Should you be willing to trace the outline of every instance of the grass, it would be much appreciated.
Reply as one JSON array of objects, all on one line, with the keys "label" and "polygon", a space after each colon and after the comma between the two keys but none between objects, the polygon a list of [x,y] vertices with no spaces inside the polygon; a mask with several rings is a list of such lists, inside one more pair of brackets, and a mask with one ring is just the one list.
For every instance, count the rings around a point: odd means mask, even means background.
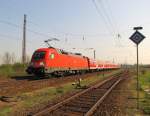
[{"label": "grass", "polygon": [[9,106],[6,106],[1,109],[0,110],[0,116],[8,116],[9,114],[12,110],[13,109]]},{"label": "grass", "polygon": [[63,85],[62,85],[58,87],[50,87],[34,91],[35,92],[28,92],[21,95],[19,96],[24,99],[22,99],[22,100],[16,108],[18,109],[19,108],[27,108],[32,107],[37,105],[51,100],[64,94],[71,91],[74,91],[75,89],[72,85],[72,83],[68,83]]},{"label": "grass", "polygon": [[[140,114],[136,109],[136,94],[137,96],[136,87],[136,76],[135,75],[131,75],[133,76],[132,79],[129,80],[127,84],[126,82],[125,88],[127,88],[124,90],[129,90],[127,93],[127,97],[126,95],[127,99],[125,107],[126,106],[124,109],[124,110],[126,114],[126,116],[142,116]],[[132,70],[131,68],[130,73],[134,71]],[[130,76],[129,78],[131,78]]]},{"label": "grass", "polygon": [[81,81],[81,83],[84,87],[84,85],[88,85],[97,81],[102,80],[103,80],[108,77],[117,73],[118,72],[120,72],[120,70],[115,70],[117,71],[114,71],[110,73],[106,74],[103,76],[103,74],[99,74],[96,76],[94,77],[96,78],[92,78],[92,77],[88,79],[83,79],[85,80]]},{"label": "grass", "polygon": [[[139,107],[140,109],[135,111],[136,110],[132,110],[132,112],[135,112],[136,115],[150,115],[150,94],[148,94],[148,92],[144,91],[149,89],[150,91],[150,69],[148,68],[146,69],[140,69],[139,78]],[[130,84],[130,89],[132,89],[135,91],[132,91],[132,96],[133,98],[137,98],[137,92],[136,90],[137,86],[136,88],[137,80],[136,73],[134,73],[133,78],[129,84]],[[137,104],[135,100],[135,105]],[[136,70],[133,71],[136,72]]]},{"label": "grass", "polygon": [[[140,100],[140,106],[141,110],[145,113],[143,114],[149,114],[150,116],[150,93],[149,95],[150,91],[150,69],[148,70],[145,69],[145,73],[140,73],[139,79],[140,85],[140,98],[143,98],[141,99]],[[144,91],[147,90],[149,90],[149,94],[148,91]]]},{"label": "grass", "polygon": [[24,74],[25,74],[25,70],[27,65],[25,65],[18,63],[14,63],[16,64],[6,64],[8,65],[5,64],[1,65],[0,68],[0,78],[7,78],[13,76],[18,76]]},{"label": "grass", "polygon": [[[20,111],[27,108],[27,109],[30,108],[35,107],[33,106],[40,105],[42,103],[47,103],[47,102],[52,100],[65,94],[73,91],[78,91],[81,89],[76,89],[75,86],[72,85],[72,82],[68,82],[70,83],[67,83],[60,85],[56,87],[49,87],[33,91],[34,92],[29,92],[23,93],[21,94],[16,96],[16,99],[19,95],[20,100],[21,99],[17,104],[10,108],[13,108],[11,109],[3,109],[2,112],[6,113],[7,116],[7,112],[5,111],[11,111],[11,113],[15,112],[16,111],[20,110]],[[118,71],[112,71],[111,73],[107,74],[103,77],[103,75],[97,75],[92,77],[92,76],[88,78],[81,81],[81,85],[84,86],[84,85],[88,86],[88,85],[97,81],[102,80],[108,77],[109,76],[114,74],[120,71],[121,70],[116,70]]]}]

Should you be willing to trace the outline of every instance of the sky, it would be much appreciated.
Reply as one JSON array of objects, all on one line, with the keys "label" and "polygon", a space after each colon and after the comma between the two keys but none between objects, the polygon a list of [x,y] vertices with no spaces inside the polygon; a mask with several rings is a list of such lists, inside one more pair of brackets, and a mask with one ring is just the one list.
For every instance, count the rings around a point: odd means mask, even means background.
[{"label": "sky", "polygon": [[150,32],[150,6],[150,0],[0,0],[0,62],[2,63],[3,59],[3,55],[7,52],[14,53],[16,57],[16,61],[20,60],[22,53],[23,26],[23,17],[25,13],[27,16],[27,30],[26,34],[27,44],[27,55],[31,56],[34,51],[39,48],[43,47],[47,47],[44,41],[48,39],[55,38],[59,39],[61,41],[52,41],[50,44],[55,47],[59,48],[64,49],[71,52],[79,52],[86,56],[93,58],[93,51],[96,50],[96,59],[106,61],[113,61],[116,63],[121,63],[136,64],[136,46],[129,38],[134,32],[133,27],[142,26],[144,29],[139,31],[147,37],[139,44],[139,60],[140,64],[150,64],[150,38],[149,40]]}]

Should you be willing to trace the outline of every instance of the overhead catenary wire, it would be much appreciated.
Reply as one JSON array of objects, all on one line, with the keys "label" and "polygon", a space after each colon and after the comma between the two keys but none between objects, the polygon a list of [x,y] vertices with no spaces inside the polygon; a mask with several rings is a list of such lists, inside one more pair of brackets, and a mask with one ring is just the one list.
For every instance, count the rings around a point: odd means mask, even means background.
[{"label": "overhead catenary wire", "polygon": [[[22,41],[20,38],[22,37],[17,37],[4,34],[1,34],[0,32],[0,39],[2,40],[7,39],[16,41],[20,40],[18,41]],[[35,42],[33,41],[29,40],[28,39],[27,44],[31,44],[31,45]]]},{"label": "overhead catenary wire", "polygon": [[[0,39],[5,39],[4,38],[15,40],[22,40],[18,37],[10,36],[11,35],[1,34],[0,32]],[[3,38],[1,38],[1,37],[2,37]]]},{"label": "overhead catenary wire", "polygon": [[[20,26],[16,24],[6,21],[0,20],[0,23],[6,24],[13,27],[17,28],[22,29],[22,26]],[[27,31],[44,37],[49,37],[49,38],[51,37],[47,34],[36,31],[30,30],[32,29],[27,28]]]},{"label": "overhead catenary wire", "polygon": [[[103,36],[110,36],[112,35],[107,33],[97,34],[80,34],[72,33],[68,33],[64,32],[66,33],[61,33],[61,34],[66,36],[67,34],[67,41],[69,36],[74,37],[78,37],[78,38],[83,40],[83,36],[89,37],[93,37],[96,36],[94,37],[98,36],[96,37]],[[45,37],[48,38],[54,38],[49,35],[48,34],[37,31],[35,31],[29,28],[27,28],[27,31],[36,35],[37,35],[41,36],[45,38]],[[0,20],[0,23],[3,24],[10,25],[8,26],[14,27],[20,29],[22,29],[22,26],[16,24],[8,21]]]},{"label": "overhead catenary wire", "polygon": [[[109,15],[111,20],[112,20],[112,23],[117,34],[115,38],[118,38],[116,40],[118,44],[119,47],[123,47],[122,42],[120,39],[122,38],[122,34],[119,30],[117,21],[116,20],[116,19],[113,14],[109,3],[108,0],[105,0],[105,4],[107,4],[107,11],[109,11]],[[101,0],[101,1],[102,1],[103,0]]]},{"label": "overhead catenary wire", "polygon": [[103,17],[103,22],[105,23],[106,27],[106,29],[108,30],[108,34],[109,32],[112,36],[113,35],[111,30],[110,29],[109,25],[105,18],[105,17],[102,12],[99,8],[95,0],[92,0],[94,6],[97,12],[102,19]]},{"label": "overhead catenary wire", "polygon": [[114,16],[112,12],[112,10],[108,1],[109,0],[105,0],[105,4],[107,4],[107,8],[109,12],[110,18],[112,19],[114,27],[115,27],[115,29],[119,35],[119,31],[118,24],[115,17]]},{"label": "overhead catenary wire", "polygon": [[[108,6],[106,11],[106,6],[104,4],[103,0],[97,0],[99,2],[95,2],[97,1],[95,0],[92,0],[95,7],[98,13],[103,19],[103,20],[105,23],[109,32],[111,33],[114,38],[117,38],[117,41],[116,39],[114,40],[118,42],[118,46],[121,47],[122,47],[121,42],[120,40],[122,36],[121,35],[118,28],[117,23],[115,22],[111,11],[110,8],[108,1],[106,2],[105,0],[105,4],[109,5]],[[108,8],[109,6],[109,10]]]},{"label": "overhead catenary wire", "polygon": [[[61,34],[64,36],[65,36],[64,41],[67,42],[68,42],[69,39],[67,38],[71,38],[76,37],[75,39],[79,39],[84,41],[85,39],[85,37],[89,39],[92,37],[107,36],[112,36],[112,34],[111,33],[107,33],[93,34],[87,34],[73,33],[65,33],[67,32]],[[29,28],[27,28],[27,32],[34,33],[32,34],[38,35],[42,37],[44,37],[44,39],[47,38],[54,38],[49,35],[48,34],[37,31],[35,31]],[[3,20],[0,20],[0,23],[3,24],[10,25],[8,26],[14,27],[20,29],[22,29],[22,24],[21,26],[17,24],[7,21]],[[83,38],[84,35],[84,40]],[[38,37],[37,39],[39,39]],[[27,41],[29,41],[28,39]]]},{"label": "overhead catenary wire", "polygon": [[102,0],[98,0],[99,4],[101,7],[99,8],[101,8],[106,19],[111,28],[111,29],[115,36],[116,34],[116,30],[114,26],[114,23],[112,23],[112,19],[111,19],[109,14],[108,16],[108,12],[106,10]]}]

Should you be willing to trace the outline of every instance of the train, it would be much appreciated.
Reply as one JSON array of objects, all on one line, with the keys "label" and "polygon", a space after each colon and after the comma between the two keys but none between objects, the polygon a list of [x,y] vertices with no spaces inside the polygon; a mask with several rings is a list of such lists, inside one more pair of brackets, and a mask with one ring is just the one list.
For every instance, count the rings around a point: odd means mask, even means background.
[{"label": "train", "polygon": [[51,74],[56,75],[62,75],[72,73],[81,73],[98,71],[106,69],[117,69],[121,67],[117,64],[106,62],[97,61],[86,56],[84,56],[80,53],[75,53],[67,52],[62,49],[60,49],[52,47],[47,47],[49,48],[40,48],[36,50],[35,51],[32,56],[31,61],[29,65],[26,70],[26,71],[28,74],[41,75]]}]

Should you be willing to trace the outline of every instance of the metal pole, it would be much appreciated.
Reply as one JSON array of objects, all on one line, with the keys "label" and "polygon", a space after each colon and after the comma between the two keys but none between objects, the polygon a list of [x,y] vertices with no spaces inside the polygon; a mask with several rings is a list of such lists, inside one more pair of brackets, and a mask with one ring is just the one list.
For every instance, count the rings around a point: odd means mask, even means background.
[{"label": "metal pole", "polygon": [[139,64],[138,51],[138,43],[137,46],[137,109],[139,109],[139,76],[138,78],[139,74]]},{"label": "metal pole", "polygon": [[94,51],[94,60],[96,58],[95,49]]},{"label": "metal pole", "polygon": [[138,50],[138,44],[146,37],[139,32],[137,31],[143,29],[143,27],[134,27],[133,30],[134,28],[135,32],[130,38],[136,45],[137,49],[137,111],[139,108],[139,95],[140,97],[139,90],[139,63]]},{"label": "metal pole", "polygon": [[103,78],[104,76],[104,67],[103,69]]},{"label": "metal pole", "polygon": [[24,15],[24,19],[23,30],[23,35],[22,48],[22,63],[24,64],[26,61],[26,15]]}]

